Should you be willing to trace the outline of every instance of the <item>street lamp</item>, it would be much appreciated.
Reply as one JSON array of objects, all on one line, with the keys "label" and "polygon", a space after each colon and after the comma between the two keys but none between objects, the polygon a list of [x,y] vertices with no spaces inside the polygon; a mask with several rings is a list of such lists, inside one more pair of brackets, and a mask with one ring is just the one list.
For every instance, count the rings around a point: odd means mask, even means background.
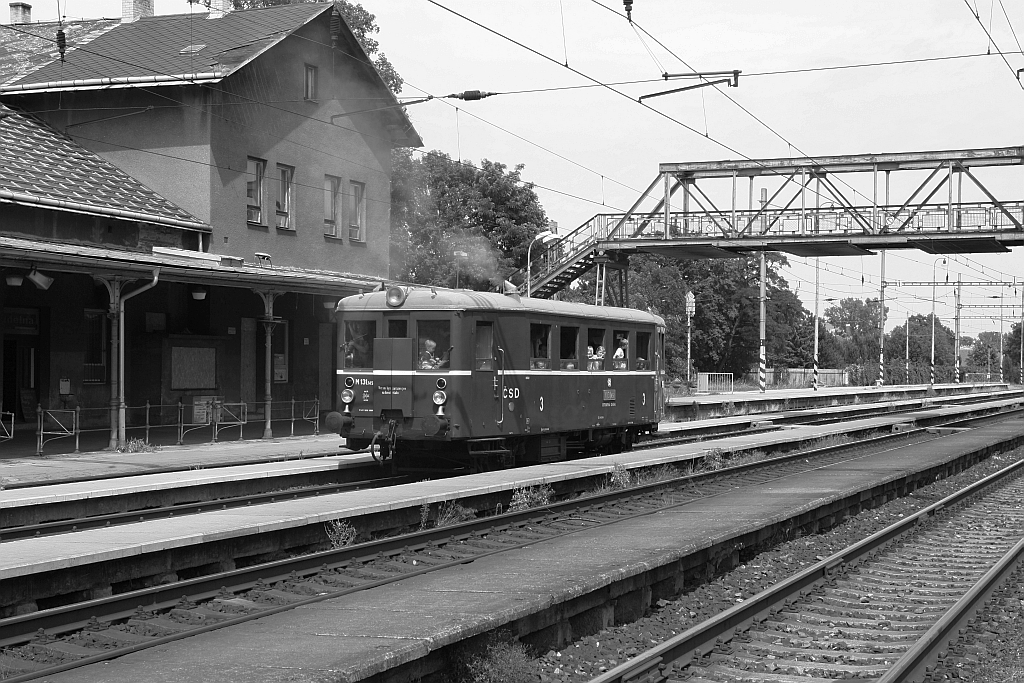
[{"label": "street lamp", "polygon": [[531,252],[533,244],[539,240],[546,240],[556,236],[553,232],[546,230],[535,235],[535,236],[528,246],[528,250],[526,268],[526,297],[531,298]]},{"label": "street lamp", "polygon": [[456,289],[460,288],[459,287],[459,269],[460,259],[467,258],[468,256],[467,252],[457,250],[453,252],[453,257],[455,258],[456,276]]},{"label": "street lamp", "polygon": [[941,257],[933,260],[933,276],[932,280],[933,290],[932,294],[931,347],[930,370],[930,386],[934,386],[935,380],[935,318],[936,292],[935,267],[941,259],[942,264],[946,266],[946,259]]}]

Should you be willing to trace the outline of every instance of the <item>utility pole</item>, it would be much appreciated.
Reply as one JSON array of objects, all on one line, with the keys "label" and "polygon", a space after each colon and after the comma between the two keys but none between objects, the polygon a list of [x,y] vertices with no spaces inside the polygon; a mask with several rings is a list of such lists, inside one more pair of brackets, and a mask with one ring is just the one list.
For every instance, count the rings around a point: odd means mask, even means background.
[{"label": "utility pole", "polygon": [[819,335],[818,328],[819,312],[820,258],[815,258],[815,292],[814,315],[814,335],[813,358],[813,390],[817,391],[819,387]]},{"label": "utility pole", "polygon": [[907,316],[905,340],[905,384],[910,385],[910,369],[909,336],[909,329],[911,315],[908,310]]},{"label": "utility pole", "polygon": [[879,351],[879,372],[877,384],[880,386],[884,385],[884,346],[885,324],[885,256],[886,252],[882,249],[881,254],[881,265],[880,269],[881,273],[880,282],[879,342],[880,346]]},{"label": "utility pole", "polygon": [[[766,268],[765,251],[760,251],[760,280],[759,303],[759,389],[761,393],[766,393],[766,350],[765,346],[766,336]],[[767,202],[767,188],[762,188],[761,200],[762,208]]]},{"label": "utility pole", "polygon": [[961,276],[958,272],[958,280],[954,291],[955,295],[955,382],[960,384],[961,366],[960,339],[960,311],[961,307],[960,303],[961,289]]}]

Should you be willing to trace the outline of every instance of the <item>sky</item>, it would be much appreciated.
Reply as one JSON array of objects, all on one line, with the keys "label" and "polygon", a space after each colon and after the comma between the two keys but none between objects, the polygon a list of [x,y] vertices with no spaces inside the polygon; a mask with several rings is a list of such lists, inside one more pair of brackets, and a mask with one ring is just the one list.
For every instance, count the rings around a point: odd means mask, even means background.
[{"label": "sky", "polygon": [[[627,210],[658,175],[658,163],[1020,146],[1024,91],[1014,72],[1024,66],[1024,4],[1007,0],[866,0],[850,3],[810,1],[634,0],[632,18],[641,31],[626,22],[620,0],[366,0],[361,4],[377,16],[379,45],[405,80],[402,97],[439,97],[407,109],[426,146],[475,163],[484,158],[523,168],[523,178],[534,183],[548,215],[565,233],[598,214]],[[886,257],[886,281],[926,281],[1024,281],[1024,246],[1008,254],[938,257],[915,250],[889,250]],[[823,311],[830,299],[878,297],[880,256],[820,258],[819,305]],[[1023,287],[965,286],[961,330],[970,336],[988,330],[1020,320]],[[639,96],[689,83],[660,81],[661,73],[742,70],[739,87],[695,90],[636,103]],[[932,288],[888,285],[888,329],[904,323],[908,314],[929,314],[933,305]],[[784,275],[811,311],[815,301],[815,261],[791,256]],[[1024,200],[1024,169],[1007,168],[979,173],[1001,200]],[[68,17],[120,16],[118,0],[67,0],[61,11]],[[935,287],[934,306],[939,318],[953,327],[953,287]],[[442,95],[476,89],[500,94],[474,102],[439,99]],[[186,0],[155,0],[158,15],[190,11]],[[35,20],[55,19],[57,0],[32,8]],[[813,71],[802,70],[907,60],[932,61]],[[870,197],[870,185],[850,178],[864,196]]]}]

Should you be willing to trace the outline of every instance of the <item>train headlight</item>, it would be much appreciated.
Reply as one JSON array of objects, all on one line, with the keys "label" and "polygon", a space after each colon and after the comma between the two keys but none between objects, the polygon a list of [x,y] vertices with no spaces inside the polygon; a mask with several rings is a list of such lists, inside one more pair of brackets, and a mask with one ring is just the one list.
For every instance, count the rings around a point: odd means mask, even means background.
[{"label": "train headlight", "polygon": [[433,403],[438,406],[443,405],[447,400],[447,396],[445,391],[438,390],[433,393],[432,398]]},{"label": "train headlight", "polygon": [[343,403],[348,404],[353,402],[355,396],[354,391],[350,388],[345,388],[341,393],[341,399]]},{"label": "train headlight", "polygon": [[393,286],[387,289],[386,298],[386,304],[390,307],[399,307],[403,305],[407,297],[407,293],[404,288],[397,286]]}]

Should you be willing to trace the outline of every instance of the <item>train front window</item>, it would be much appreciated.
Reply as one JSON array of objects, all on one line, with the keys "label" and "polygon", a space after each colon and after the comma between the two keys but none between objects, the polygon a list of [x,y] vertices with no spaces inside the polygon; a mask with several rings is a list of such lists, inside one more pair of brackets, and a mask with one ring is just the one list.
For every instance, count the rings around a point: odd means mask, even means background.
[{"label": "train front window", "polygon": [[601,328],[589,328],[587,334],[587,359],[588,357],[587,369],[593,371],[599,371],[604,369],[606,353],[605,344],[605,329]]},{"label": "train front window", "polygon": [[559,350],[560,368],[564,370],[575,370],[579,368],[578,353],[578,328],[563,326],[560,331],[560,346]]},{"label": "train front window", "polygon": [[531,369],[550,369],[551,365],[550,346],[550,338],[551,326],[543,324],[531,323],[530,328],[530,345],[531,361],[530,365]]},{"label": "train front window", "polygon": [[421,370],[432,370],[449,369],[452,350],[450,331],[450,320],[420,320],[417,324],[417,348],[418,356],[417,367]]},{"label": "train front window", "polygon": [[491,322],[477,322],[476,327],[475,350],[475,370],[494,370],[493,345],[493,327]]},{"label": "train front window", "polygon": [[345,330],[345,339],[341,347],[341,351],[344,361],[342,366],[346,369],[373,368],[373,348],[376,335],[376,321],[346,321],[344,326]]},{"label": "train front window", "polygon": [[614,350],[612,354],[612,370],[628,370],[631,354],[629,348],[629,335],[628,331],[622,330],[614,330],[613,337]]},{"label": "train front window", "polygon": [[636,370],[649,370],[651,366],[650,360],[652,356],[650,346],[651,334],[648,332],[636,332],[636,347],[634,351],[636,360]]},{"label": "train front window", "polygon": [[388,338],[408,338],[408,320],[404,319],[388,319]]}]

